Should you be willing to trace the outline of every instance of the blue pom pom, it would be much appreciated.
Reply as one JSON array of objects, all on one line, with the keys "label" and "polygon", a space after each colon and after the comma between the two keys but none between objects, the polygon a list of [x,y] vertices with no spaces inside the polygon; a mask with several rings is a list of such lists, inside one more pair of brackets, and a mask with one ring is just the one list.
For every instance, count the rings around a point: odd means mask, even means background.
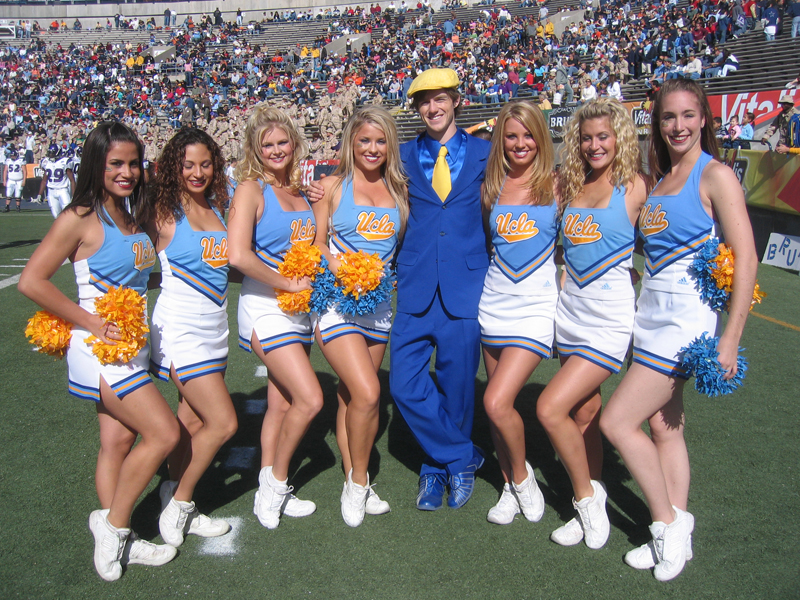
[{"label": "blue pom pom", "polygon": [[357,299],[352,294],[343,294],[339,291],[338,308],[340,313],[344,315],[353,316],[362,316],[374,314],[378,306],[382,303],[390,300],[393,290],[394,272],[388,271],[375,289],[363,294]]},{"label": "blue pom pom", "polygon": [[712,275],[715,266],[714,261],[719,254],[719,239],[714,237],[706,241],[697,253],[689,269],[694,276],[696,289],[700,292],[703,301],[707,303],[713,310],[718,312],[727,311],[729,293],[718,287]]},{"label": "blue pom pom", "polygon": [[[748,362],[742,355],[737,356],[737,374],[727,381],[723,378],[725,374],[718,360],[718,349],[719,337],[708,337],[705,331],[701,336],[680,350],[682,356],[681,366],[685,368],[689,375],[695,374],[695,389],[699,392],[711,397],[732,393],[743,384],[744,377],[748,367]],[[743,347],[738,350],[743,351]]]},{"label": "blue pom pom", "polygon": [[336,303],[341,295],[339,288],[335,286],[336,281],[335,277],[329,268],[329,264],[324,255],[321,260],[320,267],[325,270],[320,274],[319,272],[312,283],[312,292],[309,304],[311,312],[315,312],[321,315],[327,312],[332,305]]}]

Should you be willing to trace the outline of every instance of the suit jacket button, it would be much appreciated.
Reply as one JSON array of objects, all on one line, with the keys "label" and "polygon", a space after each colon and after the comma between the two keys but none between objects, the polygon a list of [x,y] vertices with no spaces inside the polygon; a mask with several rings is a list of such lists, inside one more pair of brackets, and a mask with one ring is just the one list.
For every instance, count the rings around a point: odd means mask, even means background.
[{"label": "suit jacket button", "polygon": [[440,236],[445,236],[445,232],[441,231],[443,232],[440,232]]}]

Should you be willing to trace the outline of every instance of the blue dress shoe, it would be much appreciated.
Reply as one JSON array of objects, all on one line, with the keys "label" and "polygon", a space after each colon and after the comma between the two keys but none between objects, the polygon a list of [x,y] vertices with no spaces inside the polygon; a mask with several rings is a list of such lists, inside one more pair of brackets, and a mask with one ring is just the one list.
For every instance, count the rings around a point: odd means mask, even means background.
[{"label": "blue dress shoe", "polygon": [[482,450],[476,446],[473,458],[473,462],[467,466],[466,470],[450,477],[449,481],[450,489],[450,494],[447,501],[448,508],[456,509],[465,505],[472,495],[474,489],[475,477],[475,472],[484,464],[484,454]]},{"label": "blue dress shoe", "polygon": [[417,498],[416,505],[419,510],[434,511],[442,507],[444,493],[447,480],[444,474],[431,473],[420,476],[419,485],[419,492]]}]

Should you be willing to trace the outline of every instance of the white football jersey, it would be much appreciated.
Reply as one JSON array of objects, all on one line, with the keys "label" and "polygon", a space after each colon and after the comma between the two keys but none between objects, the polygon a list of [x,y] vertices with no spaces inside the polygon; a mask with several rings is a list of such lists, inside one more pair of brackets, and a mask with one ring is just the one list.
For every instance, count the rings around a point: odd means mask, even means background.
[{"label": "white football jersey", "polygon": [[8,181],[19,181],[23,180],[24,176],[25,161],[24,158],[18,158],[13,160],[7,158],[6,164],[8,175]]},{"label": "white football jersey", "polygon": [[50,189],[63,189],[70,187],[70,182],[66,174],[66,170],[71,169],[71,160],[67,157],[61,157],[55,160],[46,157],[41,160],[40,167],[48,173],[47,187]]}]

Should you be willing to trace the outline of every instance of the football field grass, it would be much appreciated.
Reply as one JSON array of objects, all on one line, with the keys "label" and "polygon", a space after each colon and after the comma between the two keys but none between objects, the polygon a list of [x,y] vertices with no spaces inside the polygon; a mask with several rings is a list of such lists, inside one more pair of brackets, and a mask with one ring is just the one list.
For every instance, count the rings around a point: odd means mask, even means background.
[{"label": "football field grass", "polygon": [[[583,544],[566,549],[551,542],[548,534],[573,516],[569,482],[535,416],[535,400],[558,366],[555,360],[544,362],[519,395],[517,406],[526,423],[527,452],[546,500],[546,514],[536,525],[520,517],[508,527],[488,524],[485,514],[497,501],[502,482],[481,403],[486,374],[479,372],[474,439],[489,455],[478,475],[474,496],[462,510],[416,511],[414,504],[421,453],[388,393],[388,355],[380,374],[383,388],[379,433],[370,470],[376,492],[393,506],[391,514],[369,517],[355,530],[342,522],[339,499],[343,480],[334,434],[337,379],[315,346],[311,358],[325,394],[325,406],[298,450],[290,479],[300,497],[317,502],[317,513],[304,519],[283,518],[278,530],[263,529],[252,512],[259,465],[259,430],[265,408],[266,379],[258,373],[259,360],[236,347],[236,309],[239,285],[232,285],[229,304],[231,347],[227,380],[239,419],[239,431],[220,453],[198,486],[195,501],[202,512],[230,520],[234,530],[219,539],[187,538],[175,560],[163,567],[131,566],[116,583],[104,583],[96,574],[92,563],[93,541],[86,524],[89,513],[99,507],[94,488],[94,468],[99,442],[94,405],[66,394],[66,363],[32,352],[22,330],[37,308],[16,290],[15,279],[52,222],[45,211],[0,216],[0,598],[260,598],[387,599],[470,598],[627,599],[672,598],[771,599],[798,598],[800,581],[800,458],[798,404],[800,385],[800,276],[768,266],[759,267],[759,280],[768,297],[750,316],[742,342],[750,363],[744,388],[729,397],[710,399],[697,394],[690,383],[686,391],[687,437],[693,475],[689,509],[695,515],[694,558],[677,580],[665,584],[622,563],[624,552],[647,541],[649,516],[640,492],[612,447],[605,445],[604,479],[608,487],[611,536],[605,548],[593,552]],[[134,511],[132,527],[142,538],[158,542],[158,486],[167,473],[162,467]],[[53,280],[70,297],[76,296],[72,266],[64,265]],[[157,384],[174,408],[176,397],[173,385]],[[615,375],[603,387],[607,399],[621,377]]]}]

